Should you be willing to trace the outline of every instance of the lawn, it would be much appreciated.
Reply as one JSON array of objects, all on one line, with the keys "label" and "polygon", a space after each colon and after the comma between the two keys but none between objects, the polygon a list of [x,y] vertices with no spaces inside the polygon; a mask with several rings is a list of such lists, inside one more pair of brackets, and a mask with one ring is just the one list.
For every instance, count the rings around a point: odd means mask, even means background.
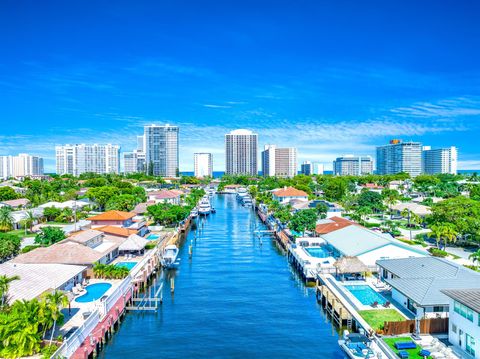
[{"label": "lawn", "polygon": [[35,237],[36,234],[35,233],[31,233],[27,231],[27,233],[25,236],[25,229],[20,229],[16,230],[13,230],[5,233],[12,234],[14,234],[19,236],[20,237],[24,238],[25,237]]},{"label": "lawn", "polygon": [[405,321],[405,317],[400,314],[397,310],[393,309],[384,309],[382,310],[365,310],[359,311],[360,316],[375,330],[381,330],[384,326],[384,322]]},{"label": "lawn", "polygon": [[[398,351],[395,347],[395,343],[398,342],[408,342],[413,341],[411,337],[395,337],[393,338],[383,338],[384,342],[392,349],[394,353],[398,355]],[[422,349],[418,344],[416,349],[403,349],[409,354],[409,358],[423,358],[423,356],[420,356],[419,353]],[[431,356],[426,357],[431,359]]]}]

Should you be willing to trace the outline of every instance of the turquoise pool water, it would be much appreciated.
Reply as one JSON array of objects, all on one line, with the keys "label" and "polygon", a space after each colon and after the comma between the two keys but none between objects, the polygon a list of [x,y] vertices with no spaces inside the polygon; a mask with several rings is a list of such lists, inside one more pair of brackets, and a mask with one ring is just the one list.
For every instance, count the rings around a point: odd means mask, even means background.
[{"label": "turquoise pool water", "polygon": [[155,234],[150,234],[145,238],[148,240],[157,240],[159,237],[159,235]]},{"label": "turquoise pool water", "polygon": [[115,266],[120,267],[125,267],[129,269],[127,270],[130,270],[139,262],[119,262],[115,264]]},{"label": "turquoise pool water", "polygon": [[95,283],[97,284],[93,284],[89,285],[85,288],[87,292],[81,296],[75,299],[76,302],[83,303],[91,302],[96,300],[102,297],[109,288],[111,288],[112,284],[108,283]]},{"label": "turquoise pool water", "polygon": [[312,247],[310,248],[305,248],[305,249],[312,257],[321,258],[325,258],[331,256],[328,250],[324,247]]},{"label": "turquoise pool water", "polygon": [[370,305],[377,301],[380,306],[386,303],[386,299],[380,294],[367,285],[343,285],[349,291],[364,305]]}]

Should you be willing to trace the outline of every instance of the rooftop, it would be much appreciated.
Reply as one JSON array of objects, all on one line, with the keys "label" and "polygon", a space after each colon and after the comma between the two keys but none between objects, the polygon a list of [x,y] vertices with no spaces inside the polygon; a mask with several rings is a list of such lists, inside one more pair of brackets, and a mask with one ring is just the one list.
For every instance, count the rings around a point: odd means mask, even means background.
[{"label": "rooftop", "polygon": [[480,313],[480,288],[469,288],[467,289],[460,289],[446,290],[442,290],[442,294],[443,293],[456,301],[461,303],[475,311],[475,312]]},{"label": "rooftop", "polygon": [[100,236],[103,236],[103,232],[101,232],[97,230],[89,229],[90,230],[81,231],[74,234],[66,240],[70,240],[81,244],[84,244],[91,240]]},{"label": "rooftop", "polygon": [[133,218],[135,215],[135,213],[119,211],[115,210],[111,210],[92,217],[88,218],[88,220],[95,221],[104,221],[115,220],[124,221]]},{"label": "rooftop", "polygon": [[273,194],[277,197],[308,197],[307,193],[301,190],[299,190],[293,187],[287,187],[273,191]]},{"label": "rooftop", "polygon": [[62,285],[78,274],[85,270],[85,266],[57,264],[31,264],[15,263],[10,261],[0,264],[0,274],[8,277],[18,275],[21,279],[12,281],[9,288],[9,294],[11,302],[23,299],[30,300],[39,296],[43,293],[51,289],[52,290]]},{"label": "rooftop", "polygon": [[315,230],[317,234],[327,234],[340,229],[356,224],[344,218],[334,216],[328,219],[325,219],[317,223],[316,228]]},{"label": "rooftop", "polygon": [[150,197],[154,197],[157,199],[171,199],[180,197],[181,194],[183,194],[183,192],[171,190],[161,190],[159,191],[153,191],[148,193],[149,198]]},{"label": "rooftop", "polygon": [[418,257],[416,258],[390,259],[378,260],[377,263],[380,267],[384,268],[396,276],[396,278],[386,280],[391,286],[420,305],[447,305],[449,300],[442,290],[453,289],[466,289],[471,288],[472,283],[480,283],[480,274],[462,266],[444,259],[433,257]]},{"label": "rooftop", "polygon": [[2,201],[1,203],[8,206],[13,207],[25,206],[29,204],[31,202],[27,199],[25,198],[21,198],[19,199],[10,200]]},{"label": "rooftop", "polygon": [[103,227],[99,227],[95,228],[96,231],[100,231],[104,233],[116,236],[124,237],[128,237],[133,234],[137,234],[138,232],[137,230],[133,229],[126,228],[113,226],[101,226]]}]

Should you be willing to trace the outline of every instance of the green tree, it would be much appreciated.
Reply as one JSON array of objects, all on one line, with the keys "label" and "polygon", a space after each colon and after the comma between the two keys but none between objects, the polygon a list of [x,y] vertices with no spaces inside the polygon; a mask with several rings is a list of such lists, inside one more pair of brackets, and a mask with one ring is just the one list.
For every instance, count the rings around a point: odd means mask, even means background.
[{"label": "green tree", "polygon": [[317,217],[317,213],[315,209],[305,209],[307,210],[302,210],[295,212],[289,224],[289,228],[294,231],[298,233],[302,233],[304,236],[305,231],[311,231],[315,230]]},{"label": "green tree", "polygon": [[120,192],[118,188],[110,186],[104,186],[98,187],[91,188],[86,192],[86,196],[97,204],[100,209],[104,209],[108,201],[113,197],[120,194]]},{"label": "green tree", "polygon": [[471,259],[474,265],[475,265],[480,262],[480,249],[475,252],[474,252],[469,255],[469,259]]},{"label": "green tree", "polygon": [[347,181],[340,177],[332,177],[325,181],[321,187],[324,193],[325,198],[330,201],[339,201],[346,195],[348,187]]},{"label": "green tree", "polygon": [[61,209],[59,209],[55,207],[46,207],[48,208],[44,208],[43,214],[46,220],[49,221],[54,221],[61,213]]},{"label": "green tree", "polygon": [[55,329],[57,322],[62,323],[64,318],[63,314],[60,310],[67,306],[69,302],[67,296],[62,291],[55,290],[54,292],[46,294],[44,297],[45,304],[45,308],[46,308],[49,316],[53,321],[53,326],[51,331],[50,344],[52,343]]},{"label": "green tree", "polygon": [[12,210],[10,207],[6,206],[2,206],[1,208],[0,206],[0,231],[6,232],[12,229],[14,223],[14,219],[12,215]]},{"label": "green tree", "polygon": [[0,292],[1,304],[0,309],[3,309],[7,304],[8,306],[8,294],[10,283],[15,280],[19,280],[21,278],[17,275],[13,276],[0,275]]},{"label": "green tree", "polygon": [[291,208],[290,208],[286,206],[281,206],[274,214],[275,218],[276,218],[282,223],[287,223],[292,219]]},{"label": "green tree", "polygon": [[318,218],[324,219],[325,218],[326,218],[329,207],[323,202],[320,202],[316,204],[316,210]]},{"label": "green tree", "polygon": [[2,187],[0,187],[0,201],[14,200],[20,197],[15,191],[13,188],[6,186]]},{"label": "green tree", "polygon": [[35,243],[39,244],[43,246],[49,246],[58,242],[66,238],[65,234],[61,228],[57,227],[47,226],[48,227],[43,227],[40,232],[36,235],[35,239]]},{"label": "green tree", "polygon": [[147,207],[147,211],[150,217],[153,218],[156,223],[167,226],[176,225],[183,220],[187,218],[190,213],[190,208],[166,203],[160,203],[155,205],[149,206]]},{"label": "green tree", "polygon": [[372,211],[373,212],[379,212],[383,210],[383,199],[381,195],[379,193],[371,191],[362,191],[358,197],[358,206],[361,207],[369,207]]},{"label": "green tree", "polygon": [[105,208],[107,209],[105,210],[115,210],[124,211],[128,212],[132,210],[138,202],[137,201],[135,196],[130,194],[122,194],[110,198],[106,204]]},{"label": "green tree", "polygon": [[21,241],[20,237],[15,234],[9,233],[0,233],[0,262],[5,261],[18,254],[21,246]]}]

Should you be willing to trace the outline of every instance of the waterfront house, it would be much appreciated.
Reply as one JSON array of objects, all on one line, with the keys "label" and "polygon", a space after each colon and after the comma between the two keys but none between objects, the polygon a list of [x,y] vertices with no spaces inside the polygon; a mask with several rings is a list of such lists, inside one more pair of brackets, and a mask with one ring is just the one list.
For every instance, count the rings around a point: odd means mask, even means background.
[{"label": "waterfront house", "polygon": [[428,253],[413,248],[394,239],[390,235],[381,233],[367,229],[358,225],[348,225],[343,228],[331,231],[331,232],[319,236],[325,240],[325,242],[334,249],[338,257],[342,256],[357,257],[370,268],[374,269],[376,261],[380,259],[389,258],[423,257]]},{"label": "waterfront house", "polygon": [[106,234],[111,236],[115,236],[124,238],[128,238],[130,235],[139,233],[138,232],[138,230],[134,229],[127,228],[108,225],[109,226],[96,227],[95,230],[100,231]]},{"label": "waterfront house", "polygon": [[101,226],[119,226],[127,228],[133,224],[133,217],[135,217],[135,213],[119,211],[115,210],[111,210],[88,218],[91,222],[93,228]]},{"label": "waterfront house", "polygon": [[383,259],[377,261],[380,278],[392,287],[392,298],[402,306],[420,319],[425,317],[429,318],[442,317],[448,316],[449,310],[449,298],[441,291],[448,289],[466,289],[471,287],[473,283],[480,283],[480,273],[471,270],[448,260],[435,257],[415,257],[417,258]]},{"label": "waterfront house", "polygon": [[68,236],[76,232],[81,231],[87,230],[91,228],[91,222],[87,220],[80,220],[72,224],[67,225],[62,228],[63,232]]},{"label": "waterfront house", "polygon": [[470,356],[474,358],[480,358],[480,283],[478,283],[476,288],[463,289],[441,290],[449,298],[449,340],[451,344],[455,346],[458,350],[464,352],[461,357],[466,357]]},{"label": "waterfront house", "polygon": [[149,241],[146,239],[135,234],[131,234],[119,247],[119,250],[120,254],[134,253],[137,254],[143,254],[145,248]]},{"label": "waterfront house", "polygon": [[397,215],[401,215],[404,210],[408,211],[418,216],[423,218],[424,217],[431,214],[431,210],[430,207],[416,203],[412,202],[403,203],[405,202],[401,202],[391,206],[391,210],[397,213]]},{"label": "waterfront house", "polygon": [[284,187],[284,188],[272,191],[272,198],[277,201],[281,203],[287,203],[292,200],[297,199],[301,200],[308,201],[308,195],[305,191],[299,190],[293,187]]},{"label": "waterfront house", "polygon": [[28,263],[61,264],[84,265],[91,268],[95,262],[106,264],[109,263],[118,256],[119,252],[118,247],[127,239],[114,236],[110,236],[96,230],[89,230],[79,232],[55,244],[48,247],[40,247],[16,257],[12,261],[16,263]]}]

